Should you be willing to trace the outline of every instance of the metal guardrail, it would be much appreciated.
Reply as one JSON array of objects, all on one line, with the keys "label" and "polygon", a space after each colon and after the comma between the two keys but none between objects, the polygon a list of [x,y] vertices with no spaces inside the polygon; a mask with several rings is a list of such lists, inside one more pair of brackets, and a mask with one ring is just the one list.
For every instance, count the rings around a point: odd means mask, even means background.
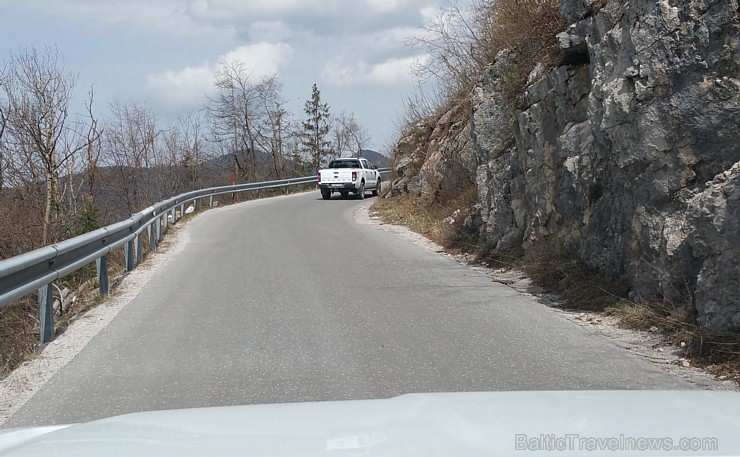
[{"label": "metal guardrail", "polygon": [[[104,296],[110,293],[106,255],[114,249],[123,247],[127,273],[131,271],[143,260],[142,232],[148,230],[149,250],[155,250],[169,224],[178,222],[178,207],[180,216],[185,216],[185,205],[192,202],[196,207],[201,199],[208,198],[210,208],[216,195],[285,187],[286,194],[290,186],[315,183],[315,176],[215,187],[188,192],[158,203],[134,214],[130,218],[58,243],[0,261],[0,308],[12,301],[36,291],[38,292],[39,307],[40,339],[42,344],[52,340],[54,335],[51,283],[91,263],[96,261],[99,291]],[[390,169],[378,169],[382,173],[388,173]]]}]

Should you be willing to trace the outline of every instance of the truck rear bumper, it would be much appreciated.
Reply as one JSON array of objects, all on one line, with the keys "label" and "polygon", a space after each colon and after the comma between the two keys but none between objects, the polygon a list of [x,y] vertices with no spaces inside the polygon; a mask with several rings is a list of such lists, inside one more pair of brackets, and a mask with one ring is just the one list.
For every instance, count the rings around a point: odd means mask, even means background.
[{"label": "truck rear bumper", "polygon": [[318,185],[321,190],[342,191],[352,191],[356,190],[355,183],[322,183]]}]

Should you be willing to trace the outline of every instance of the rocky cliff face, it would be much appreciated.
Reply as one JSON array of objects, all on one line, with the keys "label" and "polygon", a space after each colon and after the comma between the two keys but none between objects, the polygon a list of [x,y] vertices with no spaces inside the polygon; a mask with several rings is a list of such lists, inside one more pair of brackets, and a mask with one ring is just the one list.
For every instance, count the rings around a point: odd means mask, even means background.
[{"label": "rocky cliff face", "polygon": [[[626,279],[631,285],[633,299],[658,299],[677,305],[694,304],[700,324],[713,331],[740,329],[740,27],[738,0],[563,0],[561,12],[573,25],[557,37],[563,64],[527,87],[523,108],[515,109],[504,102],[498,78],[507,69],[508,54],[500,54],[472,95],[471,143],[477,165],[478,206],[465,225],[478,232],[480,240],[497,252],[541,246],[554,253],[578,256],[589,265]],[[417,170],[428,164],[420,157]]]},{"label": "rocky cliff face", "polygon": [[390,190],[395,195],[407,193],[419,199],[420,204],[430,204],[436,202],[444,204],[453,199],[473,183],[477,164],[473,151],[469,114],[464,106],[456,106],[427,121],[421,121],[415,125],[409,126],[393,151],[395,177]]},{"label": "rocky cliff face", "polygon": [[675,304],[694,303],[700,323],[713,331],[740,327],[740,177],[740,29],[737,0],[661,0],[614,1],[564,0],[561,11],[574,24],[558,37],[564,64],[529,87],[524,97],[524,110],[517,113],[513,129],[506,120],[511,117],[501,105],[495,76],[505,69],[505,59],[492,66],[473,96],[474,145],[478,160],[479,213],[468,222],[496,250],[543,245],[554,252],[578,256],[591,266],[628,279],[635,299],[662,299]]}]

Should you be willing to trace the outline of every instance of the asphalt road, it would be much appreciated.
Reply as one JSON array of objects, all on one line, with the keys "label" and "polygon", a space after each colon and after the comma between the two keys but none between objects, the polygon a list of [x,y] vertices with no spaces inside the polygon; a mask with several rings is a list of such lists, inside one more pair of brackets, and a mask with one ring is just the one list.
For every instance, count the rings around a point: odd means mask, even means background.
[{"label": "asphalt road", "polygon": [[560,317],[547,308],[457,262],[374,225],[356,223],[353,212],[368,201],[334,198],[324,202],[318,191],[210,210],[188,223],[188,245],[172,254],[130,304],[6,423],[4,427],[76,422],[136,411],[189,407],[319,400],[380,398],[411,392],[550,389],[604,389],[689,388],[686,383]]}]

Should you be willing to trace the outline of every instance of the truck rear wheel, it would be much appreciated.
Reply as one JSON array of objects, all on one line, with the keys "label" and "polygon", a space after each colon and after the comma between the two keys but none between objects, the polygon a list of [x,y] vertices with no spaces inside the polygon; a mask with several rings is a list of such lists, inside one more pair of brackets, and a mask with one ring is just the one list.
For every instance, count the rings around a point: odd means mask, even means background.
[{"label": "truck rear wheel", "polygon": [[380,178],[378,178],[376,183],[376,187],[373,189],[372,194],[372,195],[377,197],[382,187],[381,181]]},{"label": "truck rear wheel", "polygon": [[363,180],[360,185],[360,187],[357,193],[357,197],[360,199],[364,199],[365,197],[365,184]]},{"label": "truck rear wheel", "polygon": [[329,200],[331,197],[331,191],[322,189],[321,191],[321,195],[324,200]]}]

